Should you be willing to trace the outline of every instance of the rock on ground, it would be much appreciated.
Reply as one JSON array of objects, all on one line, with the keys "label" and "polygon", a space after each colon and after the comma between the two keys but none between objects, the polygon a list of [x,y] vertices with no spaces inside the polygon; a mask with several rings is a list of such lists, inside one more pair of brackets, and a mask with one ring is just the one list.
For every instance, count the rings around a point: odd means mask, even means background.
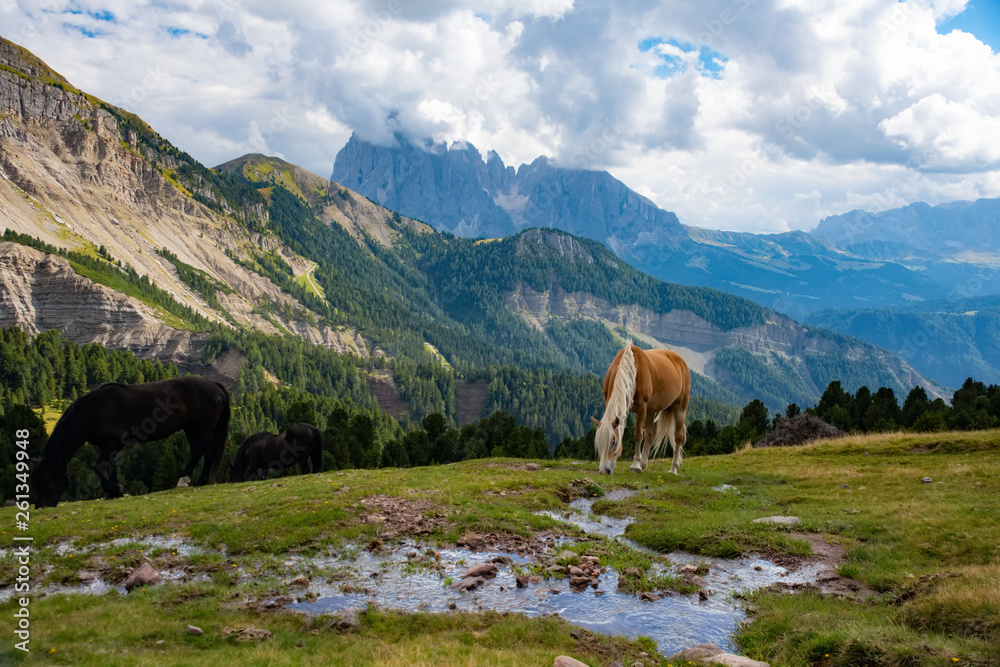
[{"label": "rock on ground", "polygon": [[557,656],[554,661],[553,667],[586,667],[588,666],[584,663],[568,656]]},{"label": "rock on ground", "polygon": [[720,647],[713,644],[701,644],[685,650],[674,655],[669,658],[668,662],[673,662],[682,663],[691,662],[715,655],[721,654],[725,651]]},{"label": "rock on ground", "polygon": [[806,414],[801,414],[793,418],[781,420],[773,431],[754,444],[754,447],[790,446],[800,445],[821,439],[841,437],[845,434],[838,428],[816,417]]},{"label": "rock on ground", "polygon": [[802,521],[797,517],[787,516],[773,516],[753,520],[752,523],[760,523],[772,525],[777,525],[792,526],[799,525]]},{"label": "rock on ground", "polygon": [[722,665],[726,667],[770,667],[769,663],[759,661],[729,653],[723,653],[704,658],[700,662],[705,665]]},{"label": "rock on ground", "polygon": [[497,576],[498,570],[497,566],[491,562],[485,562],[476,564],[467,569],[465,573],[461,576],[464,578],[468,578],[485,577],[489,578]]},{"label": "rock on ground", "polygon": [[713,644],[702,644],[671,656],[667,662],[679,664],[686,664],[691,663],[709,665],[723,665],[727,667],[769,667],[768,663],[724,652],[722,648]]},{"label": "rock on ground", "polygon": [[153,567],[150,563],[144,562],[142,565],[131,573],[126,580],[124,585],[127,591],[131,591],[135,588],[149,585],[153,585],[162,581],[162,577]]}]

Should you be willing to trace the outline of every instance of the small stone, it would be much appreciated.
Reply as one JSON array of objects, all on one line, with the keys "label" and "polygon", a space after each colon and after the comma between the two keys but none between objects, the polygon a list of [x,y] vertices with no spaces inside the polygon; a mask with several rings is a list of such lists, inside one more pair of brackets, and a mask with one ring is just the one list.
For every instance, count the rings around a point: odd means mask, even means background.
[{"label": "small stone", "polygon": [[580,558],[576,552],[569,550],[563,550],[556,558],[557,561],[574,562],[572,563],[579,562]]},{"label": "small stone", "polygon": [[490,563],[505,565],[509,565],[513,563],[513,559],[511,557],[504,555],[491,558]]},{"label": "small stone", "polygon": [[584,575],[584,570],[578,567],[570,566],[568,569],[569,574],[575,577],[579,577]]},{"label": "small stone", "polygon": [[698,566],[691,564],[686,564],[680,568],[680,572],[685,573],[695,573],[699,570]]},{"label": "small stone", "polygon": [[616,660],[609,665],[609,667],[622,667],[620,661]]},{"label": "small stone", "polygon": [[487,562],[485,563],[479,563],[468,568],[462,576],[465,578],[486,577],[491,578],[496,576],[498,571],[497,566],[491,562]]},{"label": "small stone", "polygon": [[358,609],[342,609],[335,612],[328,627],[344,630],[354,629],[360,626],[360,622],[358,618]]},{"label": "small stone", "polygon": [[289,584],[291,586],[295,586],[308,587],[309,583],[308,579],[304,575],[299,575],[290,581]]},{"label": "small stone", "polygon": [[661,599],[660,595],[654,592],[644,592],[640,594],[640,599],[644,601],[652,602],[657,601]]},{"label": "small stone", "polygon": [[540,468],[540,464],[536,463],[526,463],[524,468],[528,471],[536,471]]},{"label": "small stone", "polygon": [[697,586],[702,587],[706,586],[708,582],[703,578],[697,575],[694,575],[689,578],[690,583]]},{"label": "small stone", "polygon": [[672,656],[668,659],[668,662],[685,664],[688,662],[692,662],[717,655],[721,654],[725,651],[720,647],[713,644],[701,644],[691,648],[687,649]]},{"label": "small stone", "polygon": [[466,591],[477,589],[481,585],[485,583],[485,579],[478,577],[467,577],[458,582],[454,583],[449,587],[453,590]]},{"label": "small stone", "polygon": [[516,575],[515,578],[517,588],[527,588],[529,581],[529,577],[522,575]]},{"label": "small stone", "polygon": [[728,653],[720,653],[712,656],[701,659],[701,664],[714,666],[721,665],[728,667],[770,667],[768,663]]},{"label": "small stone", "polygon": [[708,600],[709,597],[707,592],[703,590],[699,590],[699,600],[703,602]]},{"label": "small stone", "polygon": [[636,567],[628,567],[624,572],[625,575],[635,577],[641,578],[643,575],[643,571]]},{"label": "small stone", "polygon": [[201,628],[189,624],[186,628],[186,632],[191,635],[200,636],[204,634],[203,630]]},{"label": "small stone", "polygon": [[176,488],[182,488],[189,487],[190,483],[190,477],[186,476],[179,478],[177,483]]},{"label": "small stone", "polygon": [[641,661],[637,661],[633,663],[631,667],[644,667],[644,663]]},{"label": "small stone", "polygon": [[140,567],[135,570],[129,575],[124,584],[127,591],[130,591],[137,587],[153,585],[162,581],[162,577],[153,567],[150,563],[144,562]]},{"label": "small stone", "polygon": [[528,577],[528,579],[529,583],[534,584],[540,583],[541,581],[541,576],[537,575],[532,575]]},{"label": "small stone", "polygon": [[851,489],[851,486],[845,483],[840,485],[840,488],[845,489]]},{"label": "small stone", "polygon": [[781,525],[790,526],[799,525],[802,521],[797,517],[787,516],[773,516],[753,520],[753,523],[760,523],[774,525]]},{"label": "small stone", "polygon": [[569,582],[571,588],[584,588],[591,584],[591,580],[587,577],[572,577]]},{"label": "small stone", "polygon": [[587,664],[568,656],[559,656],[554,659],[553,667],[587,667]]},{"label": "small stone", "polygon": [[570,636],[574,639],[576,640],[580,640],[584,637],[582,631],[575,629],[570,632]]},{"label": "small stone", "polygon": [[448,606],[450,610],[454,610],[457,609],[457,604],[452,602]]},{"label": "small stone", "polygon": [[923,483],[928,484],[933,482],[932,478],[930,477],[924,477],[920,480],[922,484]]}]

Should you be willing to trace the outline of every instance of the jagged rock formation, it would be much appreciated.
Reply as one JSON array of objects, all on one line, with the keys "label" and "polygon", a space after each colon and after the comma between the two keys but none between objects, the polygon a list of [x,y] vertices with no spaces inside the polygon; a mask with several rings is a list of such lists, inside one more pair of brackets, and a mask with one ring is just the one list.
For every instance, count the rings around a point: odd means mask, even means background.
[{"label": "jagged rock formation", "polygon": [[504,165],[498,154],[490,152],[485,161],[472,144],[431,145],[418,149],[401,140],[397,147],[380,147],[364,141],[354,135],[336,157],[332,179],[373,199],[383,206],[435,225],[439,229],[461,236],[503,237],[529,227],[551,227],[604,242],[616,250],[630,248],[637,243],[657,242],[670,246],[686,236],[675,215],[657,208],[651,201],[632,191],[608,173],[560,168],[543,156],[516,170]]}]

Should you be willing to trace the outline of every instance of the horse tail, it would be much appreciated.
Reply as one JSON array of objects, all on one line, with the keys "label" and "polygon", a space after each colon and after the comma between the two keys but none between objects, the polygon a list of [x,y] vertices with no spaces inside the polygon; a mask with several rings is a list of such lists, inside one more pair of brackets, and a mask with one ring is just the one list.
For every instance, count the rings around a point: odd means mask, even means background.
[{"label": "horse tail", "polygon": [[655,458],[665,441],[669,439],[671,434],[675,428],[675,421],[677,416],[673,407],[670,407],[666,409],[658,412],[654,420],[656,427],[650,454],[651,459]]},{"label": "horse tail", "polygon": [[212,457],[208,483],[215,483],[221,470],[228,438],[231,415],[231,405],[229,393],[223,385],[217,382],[217,386],[223,391],[224,401],[222,412],[213,432],[212,443],[213,450],[209,452]]}]

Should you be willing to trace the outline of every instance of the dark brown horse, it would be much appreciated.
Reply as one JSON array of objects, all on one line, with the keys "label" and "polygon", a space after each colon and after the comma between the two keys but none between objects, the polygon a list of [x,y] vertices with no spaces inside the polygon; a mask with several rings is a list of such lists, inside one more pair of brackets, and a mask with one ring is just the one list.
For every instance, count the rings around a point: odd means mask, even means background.
[{"label": "dark brown horse", "polygon": [[686,437],[685,416],[690,397],[691,382],[689,369],[683,358],[672,350],[658,349],[645,351],[629,342],[615,357],[606,374],[603,387],[606,406],[602,420],[593,419],[597,429],[595,445],[600,461],[599,473],[612,474],[617,459],[621,454],[624,429],[629,411],[636,414],[634,461],[629,470],[640,473],[647,466],[650,456],[654,457],[664,440],[669,440],[673,450],[673,461],[669,472],[676,474],[682,459],[682,450]]},{"label": "dark brown horse", "polygon": [[255,478],[262,473],[266,477],[273,473],[279,475],[292,466],[298,464],[302,474],[310,473],[309,464],[311,460],[313,474],[321,471],[322,455],[322,437],[318,429],[308,423],[296,423],[278,435],[268,432],[264,432],[248,437],[241,445],[234,458],[230,471],[230,482],[244,482],[249,478]]},{"label": "dark brown horse", "polygon": [[101,385],[70,404],[56,424],[32,473],[32,484],[36,507],[57,506],[68,486],[67,463],[86,441],[101,450],[94,470],[108,498],[121,497],[124,488],[118,483],[116,455],[123,447],[141,442],[160,440],[180,430],[184,431],[190,446],[190,458],[182,474],[182,480],[191,476],[199,459],[205,459],[197,485],[214,482],[218,476],[228,435],[230,404],[228,392],[222,385],[196,375],[136,385],[113,383]]}]

